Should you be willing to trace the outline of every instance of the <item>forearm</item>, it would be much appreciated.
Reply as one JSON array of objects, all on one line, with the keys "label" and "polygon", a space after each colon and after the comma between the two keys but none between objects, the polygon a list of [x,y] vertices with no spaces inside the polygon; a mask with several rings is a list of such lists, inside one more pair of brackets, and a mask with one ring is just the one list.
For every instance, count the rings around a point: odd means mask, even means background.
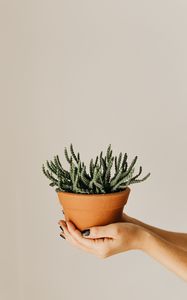
[{"label": "forearm", "polygon": [[187,281],[187,251],[184,250],[179,248],[175,245],[167,241],[154,233],[149,231],[143,228],[144,232],[142,241],[140,245],[140,249],[142,250],[150,256],[152,257],[163,265],[168,269],[172,271],[182,278]]},{"label": "forearm", "polygon": [[173,232],[161,229],[150,225],[142,222],[134,218],[124,215],[124,220],[131,223],[138,225],[147,229],[165,239],[169,242],[170,242],[176,245],[184,250],[187,250],[187,233],[183,233]]}]

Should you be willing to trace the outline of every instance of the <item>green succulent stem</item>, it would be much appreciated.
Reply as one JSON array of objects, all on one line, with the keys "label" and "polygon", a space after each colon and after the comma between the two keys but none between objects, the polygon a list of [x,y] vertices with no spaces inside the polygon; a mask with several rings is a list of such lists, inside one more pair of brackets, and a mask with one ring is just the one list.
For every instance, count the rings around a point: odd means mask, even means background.
[{"label": "green succulent stem", "polygon": [[134,177],[135,170],[135,166],[138,156],[135,156],[129,166],[127,161],[128,155],[120,152],[118,156],[113,156],[113,152],[111,148],[111,144],[108,145],[106,155],[103,155],[103,151],[94,159],[92,158],[89,163],[89,173],[87,173],[85,164],[81,161],[79,151],[76,155],[73,146],[71,142],[70,147],[70,154],[65,146],[64,151],[65,158],[69,166],[69,170],[64,169],[58,155],[54,156],[53,161],[46,160],[46,164],[42,164],[42,172],[50,181],[50,186],[55,187],[56,193],[61,191],[85,194],[99,194],[115,192],[123,190],[128,186],[132,184],[143,182],[149,177],[151,173],[149,173],[141,179],[138,179],[142,172],[142,166],[139,167],[139,171]]}]

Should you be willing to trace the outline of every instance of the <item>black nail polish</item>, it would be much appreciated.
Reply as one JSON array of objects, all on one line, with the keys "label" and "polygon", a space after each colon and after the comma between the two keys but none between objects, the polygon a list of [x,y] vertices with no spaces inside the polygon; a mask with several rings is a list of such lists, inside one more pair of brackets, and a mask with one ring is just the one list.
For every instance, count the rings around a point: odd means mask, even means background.
[{"label": "black nail polish", "polygon": [[67,239],[62,235],[60,233],[60,235],[63,239]]},{"label": "black nail polish", "polygon": [[64,233],[64,231],[62,227],[63,226],[59,226],[63,233]]},{"label": "black nail polish", "polygon": [[89,236],[90,232],[90,229],[85,229],[87,230],[83,230],[82,233],[83,236]]}]

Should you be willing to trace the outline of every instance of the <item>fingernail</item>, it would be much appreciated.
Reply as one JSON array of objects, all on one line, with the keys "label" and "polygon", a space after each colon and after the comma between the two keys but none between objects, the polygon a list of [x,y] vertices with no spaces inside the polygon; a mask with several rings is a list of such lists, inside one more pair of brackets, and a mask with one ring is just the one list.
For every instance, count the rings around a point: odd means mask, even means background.
[{"label": "fingernail", "polygon": [[64,233],[64,231],[62,227],[63,226],[59,226],[63,233]]},{"label": "fingernail", "polygon": [[89,236],[90,232],[90,229],[85,229],[87,230],[83,230],[82,233],[83,236]]},{"label": "fingernail", "polygon": [[60,235],[63,239],[67,239],[62,235],[60,233]]}]

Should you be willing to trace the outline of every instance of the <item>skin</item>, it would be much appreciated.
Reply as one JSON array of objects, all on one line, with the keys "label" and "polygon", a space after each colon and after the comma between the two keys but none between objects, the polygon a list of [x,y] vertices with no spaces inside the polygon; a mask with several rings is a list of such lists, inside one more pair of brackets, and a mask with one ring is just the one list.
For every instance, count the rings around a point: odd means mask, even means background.
[{"label": "skin", "polygon": [[155,227],[152,226],[142,222],[125,214],[123,214],[122,220],[125,222],[127,222],[135,224],[147,229],[163,238],[169,242],[176,245],[176,246],[181,248],[185,250],[187,250],[187,233],[175,232],[173,232],[165,230]]},{"label": "skin", "polygon": [[156,260],[168,269],[186,281],[187,281],[187,234],[167,231],[144,223],[125,214],[124,213],[120,222],[102,226],[91,227],[89,236],[83,236],[73,223],[69,221],[60,220],[58,223],[63,229],[64,233],[61,233],[70,244],[103,259],[122,252],[133,250],[140,250]]}]

